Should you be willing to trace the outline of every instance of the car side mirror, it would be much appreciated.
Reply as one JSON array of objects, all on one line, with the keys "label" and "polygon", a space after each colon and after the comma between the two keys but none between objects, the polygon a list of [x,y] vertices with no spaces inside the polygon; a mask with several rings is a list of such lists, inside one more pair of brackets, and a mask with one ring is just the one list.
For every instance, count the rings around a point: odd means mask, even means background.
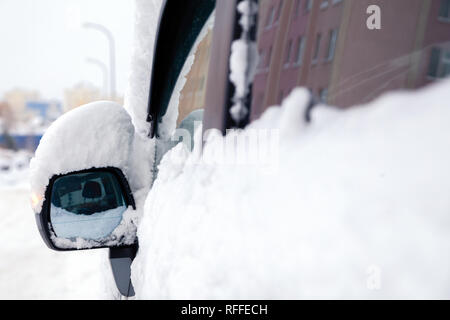
[{"label": "car side mirror", "polygon": [[134,224],[126,212],[137,209],[128,182],[120,169],[109,167],[110,168],[90,169],[53,176],[50,180],[45,193],[45,197],[40,214],[36,215],[38,227],[45,242],[51,249],[63,251],[92,248],[117,247],[132,245],[136,240]]},{"label": "car side mirror", "polygon": [[137,166],[134,156],[139,153],[133,152],[138,142],[130,116],[123,107],[113,102],[99,101],[75,109],[63,115],[52,124],[44,135],[31,162],[32,207],[35,213],[38,227],[45,243],[52,249],[62,251],[101,248],[114,248],[132,245],[136,242],[137,220],[136,205],[132,193],[147,182],[139,181],[140,175],[134,170]]},{"label": "car side mirror", "polygon": [[[137,226],[143,205],[143,195],[147,194],[152,178],[150,148],[147,140],[136,134],[131,118],[125,108],[114,102],[99,101],[79,107],[64,114],[49,127],[42,138],[30,165],[31,202],[40,234],[49,248],[60,251],[83,250],[101,248],[109,248],[109,258],[111,267],[118,290],[124,296],[134,296],[134,291],[130,278],[131,272],[131,264],[138,251]],[[134,200],[133,193],[141,196]]]}]

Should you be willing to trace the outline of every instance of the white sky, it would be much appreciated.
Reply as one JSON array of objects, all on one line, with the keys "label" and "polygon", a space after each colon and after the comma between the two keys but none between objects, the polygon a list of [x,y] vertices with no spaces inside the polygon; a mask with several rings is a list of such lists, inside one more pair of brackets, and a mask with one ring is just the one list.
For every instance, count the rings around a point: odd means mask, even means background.
[{"label": "white sky", "polygon": [[82,23],[87,21],[103,24],[111,30],[116,39],[117,91],[122,96],[126,88],[130,65],[131,52],[133,41],[134,9],[134,0],[0,0],[0,99],[6,91],[17,87],[34,90],[38,90],[44,99],[63,98],[64,89],[68,88],[81,81],[90,82],[99,88],[103,88],[103,74],[97,66],[86,63],[86,58],[90,57],[100,60],[109,65],[108,43],[105,36],[97,31],[79,27]]}]

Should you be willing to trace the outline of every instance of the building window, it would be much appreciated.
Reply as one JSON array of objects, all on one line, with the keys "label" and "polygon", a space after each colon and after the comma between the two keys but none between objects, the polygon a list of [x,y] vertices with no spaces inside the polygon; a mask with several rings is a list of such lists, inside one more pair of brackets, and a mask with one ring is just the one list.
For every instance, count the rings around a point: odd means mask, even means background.
[{"label": "building window", "polygon": [[307,0],[305,4],[305,9],[308,13],[312,8],[313,4],[313,0]]},{"label": "building window", "polygon": [[295,7],[295,18],[297,18],[298,17],[301,5],[301,0],[296,0]]},{"label": "building window", "polygon": [[329,5],[328,0],[322,0],[320,7],[320,9],[326,9],[328,6]]},{"label": "building window", "polygon": [[450,0],[441,0],[439,15],[440,20],[441,19],[450,21]]},{"label": "building window", "polygon": [[315,47],[314,51],[313,60],[312,62],[315,63],[317,62],[319,54],[320,49],[321,35],[322,34],[317,34],[316,39]]},{"label": "building window", "polygon": [[284,62],[285,66],[288,66],[290,62],[292,47],[292,40],[289,40],[286,50],[285,60]]},{"label": "building window", "polygon": [[306,42],[304,37],[299,37],[297,47],[297,55],[295,59],[297,65],[301,66],[302,64],[303,56],[304,52],[305,42]]},{"label": "building window", "polygon": [[325,89],[321,89],[319,92],[319,97],[321,102],[323,103],[327,103],[328,99],[328,90],[326,87]]},{"label": "building window", "polygon": [[436,47],[431,50],[429,69],[428,76],[435,78],[444,78],[450,76],[450,49],[445,49]]},{"label": "building window", "polygon": [[328,48],[327,55],[327,61],[329,61],[333,60],[335,53],[336,46],[338,33],[338,29],[333,29],[335,30],[330,31]]},{"label": "building window", "polygon": [[274,9],[273,5],[269,11],[266,22],[266,28],[270,28],[270,27],[273,23],[275,12],[275,7]]}]

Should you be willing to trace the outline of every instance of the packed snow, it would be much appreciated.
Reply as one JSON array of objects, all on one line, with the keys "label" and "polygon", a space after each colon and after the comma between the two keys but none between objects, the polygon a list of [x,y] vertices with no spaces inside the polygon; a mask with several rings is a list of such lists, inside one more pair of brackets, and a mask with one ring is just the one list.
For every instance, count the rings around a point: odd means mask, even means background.
[{"label": "packed snow", "polygon": [[146,137],[149,132],[149,123],[146,121],[147,117],[147,108],[149,93],[155,41],[162,4],[163,0],[135,0],[136,8],[134,34],[134,42],[131,69],[127,90],[125,96],[125,107],[131,117],[137,133],[142,137]]},{"label": "packed snow", "polygon": [[[351,298],[450,298],[450,198],[447,193],[450,188],[450,133],[449,122],[450,80],[416,92],[403,91],[386,94],[369,104],[343,111],[320,105],[313,112],[313,123],[304,124],[303,115],[309,99],[306,89],[295,89],[279,108],[273,107],[244,131],[224,137],[210,134],[202,154],[218,155],[206,161],[196,149],[191,154],[181,143],[166,155],[159,166],[159,175],[146,201],[144,215],[138,230],[140,249],[132,268],[132,277],[138,298],[208,299]],[[244,164],[236,162],[235,153],[224,153],[224,146],[233,144],[236,137],[249,135],[253,129],[279,132],[279,144],[272,155],[272,170],[267,170],[267,164]]]}]

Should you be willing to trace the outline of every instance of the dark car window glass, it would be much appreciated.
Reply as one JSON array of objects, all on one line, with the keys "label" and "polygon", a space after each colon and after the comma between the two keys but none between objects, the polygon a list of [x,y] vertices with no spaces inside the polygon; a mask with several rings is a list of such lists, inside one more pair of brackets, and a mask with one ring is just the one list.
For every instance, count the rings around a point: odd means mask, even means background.
[{"label": "dark car window glass", "polygon": [[[264,27],[268,13],[280,3],[276,0],[259,0],[259,20],[257,42],[259,52],[264,52],[265,65],[258,68],[253,85],[251,112],[251,120],[258,118],[269,106],[278,104],[280,96],[286,97],[293,88],[301,86],[309,88],[318,100],[325,101],[331,105],[344,108],[366,103],[389,91],[403,89],[417,89],[446,77],[450,76],[450,0],[402,0],[388,1],[384,0],[362,1],[334,0],[305,0],[298,10],[299,0],[284,0],[278,23],[268,29]],[[380,9],[379,20],[368,7],[374,5]],[[285,63],[288,56],[294,63]]]}]

